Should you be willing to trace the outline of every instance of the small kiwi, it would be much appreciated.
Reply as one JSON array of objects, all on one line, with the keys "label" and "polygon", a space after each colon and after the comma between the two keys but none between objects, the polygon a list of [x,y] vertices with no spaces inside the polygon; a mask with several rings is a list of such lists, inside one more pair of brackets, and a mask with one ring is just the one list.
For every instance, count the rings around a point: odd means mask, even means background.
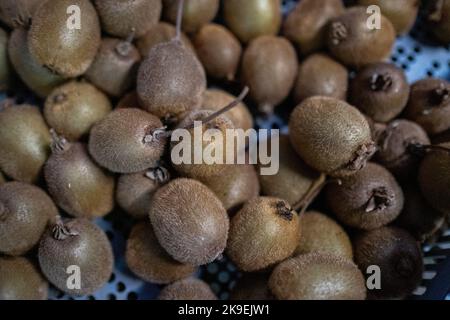
[{"label": "small kiwi", "polygon": [[445,44],[450,43],[450,0],[432,0],[427,2],[426,7],[428,14],[427,18],[430,31],[433,33],[437,40]]},{"label": "small kiwi", "polygon": [[423,265],[421,250],[417,242],[410,234],[403,230],[393,227],[384,227],[359,234],[354,241],[354,251],[355,261],[361,270],[365,273],[368,267],[374,265],[380,267],[381,277],[381,288],[368,291],[369,298],[384,299],[399,299],[408,296],[420,283],[422,279]]},{"label": "small kiwi", "polygon": [[342,0],[302,0],[288,15],[283,25],[283,35],[295,44],[302,55],[307,55],[326,47],[326,43],[325,39],[328,22],[332,19],[337,17],[343,13],[345,9]]},{"label": "small kiwi", "polygon": [[238,281],[236,286],[232,289],[231,294],[230,300],[273,300],[273,297],[269,289],[268,284],[268,275],[260,273],[245,273]]},{"label": "small kiwi", "polygon": [[158,296],[158,300],[217,300],[217,298],[207,283],[199,279],[188,278],[181,280],[177,281],[163,288]]},{"label": "small kiwi", "polygon": [[59,134],[72,141],[76,141],[88,134],[93,125],[105,117],[111,112],[112,106],[107,96],[89,83],[83,82],[72,81],[55,88],[46,99],[44,109],[44,117],[48,124]]},{"label": "small kiwi", "polygon": [[416,122],[424,128],[428,134],[433,135],[438,134],[450,129],[450,82],[442,79],[432,78],[426,78],[418,81],[412,85],[409,102],[405,110],[405,114],[407,118]]},{"label": "small kiwi", "polygon": [[400,213],[403,208],[404,200],[403,192],[393,176],[383,167],[374,163],[368,163],[366,167],[355,174],[341,179],[340,184],[337,183],[328,185],[326,189],[327,202],[332,210],[340,221],[349,226],[367,230],[378,228],[392,222]]},{"label": "small kiwi", "polygon": [[42,1],[40,0],[2,0],[0,3],[0,21],[2,22],[12,29],[26,28],[30,25],[32,15]]},{"label": "small kiwi", "polygon": [[351,260],[330,254],[318,253],[309,253],[289,259],[279,264],[272,273],[269,280],[269,287],[277,299],[284,300],[364,300],[366,297],[366,289],[364,277],[359,269]]},{"label": "small kiwi", "polygon": [[290,139],[293,147],[307,164],[319,171],[334,176],[343,176],[355,173],[365,166],[368,159],[373,155],[376,150],[375,144],[372,140],[369,124],[362,114],[355,108],[343,101],[333,98],[319,96],[306,99],[294,109],[289,120]]},{"label": "small kiwi", "polygon": [[238,0],[228,0],[223,2],[224,18],[226,24],[230,29],[242,42],[247,43],[257,37],[264,35],[276,35],[279,31],[282,19],[281,6],[281,0],[248,0],[244,1]]},{"label": "small kiwi", "polygon": [[[67,78],[80,76],[87,70],[94,59],[100,44],[100,25],[96,10],[89,0],[48,0],[41,4],[36,10],[33,15],[31,28],[28,34],[29,48],[31,54],[43,67],[47,68],[53,72]],[[81,17],[81,24],[80,28],[68,29],[67,10],[71,6],[79,6]]]},{"label": "small kiwi", "polygon": [[143,35],[152,27],[157,24],[160,18],[162,9],[162,0],[157,0],[95,0],[94,2],[101,20],[102,29],[111,35],[123,38],[125,38],[134,30],[137,38]]},{"label": "small kiwi", "polygon": [[49,220],[58,214],[56,206],[47,194],[42,190],[35,186],[20,182],[9,182],[0,186],[0,252],[4,254],[16,256],[24,254],[34,247],[38,242],[42,235]]},{"label": "small kiwi", "polygon": [[320,53],[318,54],[314,54],[305,59],[300,65],[296,82],[293,93],[296,103],[300,103],[305,99],[314,96],[328,96],[343,100],[347,100],[348,80],[349,74],[347,69],[342,65],[328,56]]},{"label": "small kiwi", "polygon": [[[91,294],[106,284],[112,272],[113,266],[113,254],[111,245],[105,233],[97,226],[88,220],[81,218],[77,218],[63,222],[59,221],[52,227],[48,228],[41,240],[38,252],[40,266],[43,273],[50,282],[59,289],[69,294],[78,296]],[[81,283],[80,289],[72,289],[67,286],[69,274],[67,272],[68,268],[74,265],[80,267]]]},{"label": "small kiwi", "polygon": [[238,40],[232,33],[222,26],[210,23],[202,27],[194,37],[194,43],[197,54],[205,69],[208,76],[219,79],[225,79],[229,81],[234,80],[239,65],[242,52],[242,48],[240,43]]},{"label": "small kiwi", "polygon": [[195,271],[195,267],[179,263],[169,256],[160,245],[149,222],[138,222],[132,229],[126,245],[126,249],[125,256],[127,264],[131,271],[144,280],[151,283],[160,284],[166,284],[191,276]]},{"label": "small kiwi", "polygon": [[0,91],[4,91],[8,90],[11,86],[12,74],[12,69],[10,63],[10,59],[8,55],[9,37],[7,33],[0,27]]},{"label": "small kiwi", "polygon": [[127,108],[134,108],[139,109],[140,107],[140,105],[138,97],[136,91],[131,91],[123,96],[119,101],[116,106],[116,109]]},{"label": "small kiwi", "polygon": [[49,130],[40,111],[37,107],[29,105],[8,105],[7,101],[6,103],[0,106],[0,151],[0,169],[8,176],[14,180],[26,182],[36,182],[40,176],[42,167],[50,154],[50,137]]},{"label": "small kiwi", "polygon": [[27,258],[19,257],[0,257],[0,300],[47,300],[48,296],[48,284],[39,271]]},{"label": "small kiwi", "polygon": [[343,14],[336,18],[332,19],[328,28],[327,37],[328,48],[335,57],[347,66],[358,67],[381,61],[388,57],[395,41],[395,30],[391,22],[385,16],[381,15],[380,28],[370,28],[368,21],[370,15],[366,11],[367,7],[358,6],[347,9]]},{"label": "small kiwi", "polygon": [[89,144],[89,149],[90,153],[99,164],[113,172],[124,173],[136,173],[156,166],[164,151],[166,137],[157,135],[163,126],[160,120],[153,115],[139,109],[129,108],[115,110],[94,125],[90,133]]},{"label": "small kiwi", "polygon": [[268,114],[272,113],[275,107],[283,101],[289,94],[294,84],[298,68],[298,61],[296,51],[290,42],[284,38],[273,36],[261,36],[251,41],[249,45],[244,52],[242,60],[242,74],[243,82],[250,87],[250,94],[253,99],[258,105],[259,111]]},{"label": "small kiwi", "polygon": [[87,79],[100,89],[112,96],[117,97],[121,96],[134,85],[135,81],[139,62],[141,58],[140,54],[136,47],[131,43],[131,38],[126,41],[113,38],[103,38],[101,45],[96,57],[85,75]]}]

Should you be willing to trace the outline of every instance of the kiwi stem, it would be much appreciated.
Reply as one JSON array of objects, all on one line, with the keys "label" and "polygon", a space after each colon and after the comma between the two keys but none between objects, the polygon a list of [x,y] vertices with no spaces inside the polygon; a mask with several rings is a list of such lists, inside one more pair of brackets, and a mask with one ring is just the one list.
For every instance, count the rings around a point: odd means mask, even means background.
[{"label": "kiwi stem", "polygon": [[289,221],[292,221],[293,217],[294,211],[291,207],[288,206],[286,202],[282,201],[278,201],[276,204],[276,206],[277,214],[281,216],[283,218]]},{"label": "kiwi stem", "polygon": [[334,45],[338,45],[344,40],[348,37],[348,31],[346,27],[343,23],[339,22],[335,22],[331,25],[332,31],[331,29],[332,35],[332,42]]},{"label": "kiwi stem", "polygon": [[447,101],[450,100],[450,90],[447,88],[445,86],[442,82],[440,86],[440,87],[433,90],[432,89],[431,100],[433,101],[431,101],[433,105],[439,106],[443,104]]},{"label": "kiwi stem", "polygon": [[132,47],[131,46],[135,36],[135,28],[133,27],[131,31],[130,35],[128,35],[127,39],[118,43],[115,49],[116,51],[120,56],[125,57],[129,55]]},{"label": "kiwi stem", "polygon": [[56,218],[56,222],[52,230],[52,234],[54,239],[57,240],[64,240],[71,236],[75,236],[79,235],[79,233],[71,230],[63,223],[61,216],[58,215]]},{"label": "kiwi stem", "polygon": [[177,17],[176,22],[176,35],[175,40],[179,42],[181,42],[181,29],[183,16],[184,4],[184,0],[179,0],[178,5]]},{"label": "kiwi stem", "polygon": [[392,86],[393,82],[392,78],[389,74],[385,73],[386,74],[375,74],[371,77],[370,82],[370,87],[372,91],[386,91]]},{"label": "kiwi stem", "polygon": [[163,166],[159,166],[155,168],[153,168],[145,173],[145,176],[152,180],[159,182],[157,183],[163,184],[167,183],[170,179],[170,174],[168,170],[164,167]]},{"label": "kiwi stem", "polygon": [[442,146],[436,145],[424,145],[420,143],[411,142],[408,146],[408,150],[412,153],[417,155],[422,156],[424,155],[426,151],[441,151],[445,152],[450,153],[450,148]]},{"label": "kiwi stem", "polygon": [[380,187],[373,190],[372,194],[366,204],[365,212],[368,213],[379,210],[383,210],[387,208],[390,204],[392,200],[392,196],[389,195],[386,188],[384,187]]},{"label": "kiwi stem", "polygon": [[299,214],[303,214],[321,191],[324,187],[326,185],[330,183],[336,183],[336,182],[339,184],[343,183],[339,180],[331,179],[332,180],[327,180],[325,174],[321,174],[318,179],[315,180],[312,184],[303,198],[295,204],[294,203],[294,208]]},{"label": "kiwi stem", "polygon": [[437,22],[441,21],[443,13],[444,0],[435,0],[431,5],[431,9],[428,16],[428,20],[433,22]]},{"label": "kiwi stem", "polygon": [[54,129],[52,129],[54,128],[50,129],[50,133],[52,140],[51,147],[52,153],[56,154],[60,154],[64,152],[68,149],[69,145],[69,142],[63,137],[58,135]]},{"label": "kiwi stem", "polygon": [[377,147],[373,141],[369,142],[369,143],[361,145],[359,149],[356,151],[355,156],[345,167],[345,169],[352,171],[357,171],[363,168],[367,162],[370,157],[377,151]]}]

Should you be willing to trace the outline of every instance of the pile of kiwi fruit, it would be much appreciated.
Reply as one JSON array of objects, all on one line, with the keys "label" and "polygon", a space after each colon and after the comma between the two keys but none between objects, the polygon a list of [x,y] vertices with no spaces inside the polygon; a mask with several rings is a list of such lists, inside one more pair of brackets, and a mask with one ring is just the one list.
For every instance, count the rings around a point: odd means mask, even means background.
[{"label": "pile of kiwi fruit", "polygon": [[[205,281],[195,278],[200,269],[227,258],[244,274],[231,293],[231,299],[406,299],[420,283],[423,266],[420,244],[438,236],[450,213],[450,81],[429,77],[410,85],[403,71],[387,61],[397,36],[410,32],[419,12],[418,0],[357,0],[351,5],[340,0],[303,0],[286,16],[282,15],[280,0],[44,0],[0,0],[0,90],[10,97],[0,102],[0,299],[48,299],[48,288],[56,288],[71,296],[94,295],[109,280],[116,261],[125,261],[130,272],[143,281],[161,285],[160,300],[214,300],[220,297]],[[281,136],[272,136],[269,142],[279,139],[279,171],[273,176],[261,176],[262,163],[225,165],[173,163],[169,154],[178,146],[170,138],[176,128],[194,130],[193,121],[204,121],[202,129],[249,129],[274,112],[283,117],[290,129]],[[425,9],[425,22],[431,29],[437,43],[450,44],[450,0],[429,1]],[[124,249],[113,250],[111,242],[95,220],[107,216],[124,218],[130,226]],[[372,31],[366,23],[368,5],[381,7],[381,29]],[[368,266],[380,266],[382,289],[369,289],[366,284]],[[81,286],[67,286],[68,268],[76,264],[81,270]],[[76,27],[78,17],[69,15],[68,6],[79,6],[81,28]],[[31,105],[15,94],[25,88],[33,97]]]}]

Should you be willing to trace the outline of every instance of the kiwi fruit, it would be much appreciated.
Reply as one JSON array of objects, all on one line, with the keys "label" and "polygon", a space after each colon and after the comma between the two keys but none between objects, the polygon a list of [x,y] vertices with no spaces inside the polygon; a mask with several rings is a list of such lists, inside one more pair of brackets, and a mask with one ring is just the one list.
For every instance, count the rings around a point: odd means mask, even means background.
[{"label": "kiwi fruit", "polygon": [[44,232],[47,224],[51,219],[58,214],[56,206],[50,198],[44,191],[37,187],[23,182],[8,182],[0,186],[0,252],[4,254],[16,256],[25,254],[36,245]]},{"label": "kiwi fruit", "polygon": [[304,99],[315,96],[324,96],[333,97],[342,100],[347,100],[348,80],[349,74],[347,69],[343,65],[326,55],[318,53],[312,55],[307,58],[300,64],[297,78],[293,92],[296,103],[301,103]]},{"label": "kiwi fruit", "polygon": [[160,18],[162,9],[162,0],[156,0],[95,0],[94,2],[100,18],[102,27],[103,30],[113,36],[122,38],[126,38],[131,32],[135,32],[136,37],[141,37],[156,24],[157,24]]},{"label": "kiwi fruit", "polygon": [[273,300],[273,297],[269,289],[268,284],[268,275],[260,273],[245,273],[238,281],[236,285],[232,290],[230,300]]},{"label": "kiwi fruit", "polygon": [[207,283],[199,279],[191,278],[181,280],[177,281],[163,288],[158,296],[158,300],[217,300],[217,298]]},{"label": "kiwi fruit", "polygon": [[112,106],[107,96],[90,83],[82,82],[72,81],[55,88],[46,99],[44,109],[44,116],[49,126],[53,128],[56,132],[71,141],[77,141],[88,134],[93,125],[105,117],[111,112]]},{"label": "kiwi fruit", "polygon": [[11,69],[8,53],[8,48],[9,38],[7,33],[0,27],[0,91],[6,91],[11,85],[12,70]]},{"label": "kiwi fruit", "polygon": [[163,167],[156,167],[144,172],[129,174],[125,174],[120,176],[117,183],[116,196],[117,202],[122,209],[131,216],[138,219],[148,218],[149,209],[154,195],[157,189],[170,180],[170,175],[168,170]]},{"label": "kiwi fruit", "polygon": [[225,23],[229,28],[242,42],[247,43],[253,39],[263,35],[274,35],[278,34],[281,24],[282,19],[281,4],[281,0],[247,0],[243,2],[239,0],[228,0],[223,2],[223,7]]},{"label": "kiwi fruit", "polygon": [[251,41],[249,45],[244,52],[242,60],[242,65],[241,69],[243,81],[250,89],[250,95],[257,104],[259,111],[268,114],[272,113],[275,107],[283,101],[289,94],[294,84],[298,68],[298,61],[295,49],[289,41],[282,37],[270,36],[261,36]]},{"label": "kiwi fruit", "polygon": [[388,170],[378,164],[372,163],[368,163],[366,167],[355,174],[341,179],[341,183],[329,184],[326,189],[327,202],[332,210],[340,221],[349,226],[367,230],[378,228],[392,222],[400,213],[403,208],[404,200],[404,196],[402,190],[395,179]]},{"label": "kiwi fruit", "polygon": [[318,171],[334,176],[342,176],[354,174],[363,168],[368,160],[376,152],[376,147],[372,139],[369,125],[365,117],[354,107],[341,100],[333,98],[317,96],[305,100],[295,108],[290,117],[289,124],[290,140],[294,149],[307,164]]},{"label": "kiwi fruit", "polygon": [[48,300],[48,284],[39,271],[27,258],[21,257],[0,257],[0,300]]},{"label": "kiwi fruit", "polygon": [[[184,2],[183,14],[182,18],[183,22],[182,30],[188,33],[195,33],[203,26],[213,20],[217,14],[219,9],[219,0],[189,0]],[[165,19],[175,24],[177,19],[178,7],[179,0],[163,0],[164,9],[163,14]]]},{"label": "kiwi fruit", "polygon": [[103,167],[113,172],[122,173],[136,173],[156,166],[164,151],[166,137],[158,135],[163,125],[159,119],[153,115],[139,109],[129,108],[115,110],[94,125],[90,133],[89,142],[89,149],[90,153],[97,163]]},{"label": "kiwi fruit", "polygon": [[432,78],[428,78],[417,81],[413,84],[411,88],[410,98],[405,110],[405,116],[409,119],[416,122],[420,125],[431,135],[436,135],[450,129],[450,82],[443,79]]},{"label": "kiwi fruit", "polygon": [[134,108],[139,109],[140,107],[140,105],[138,97],[136,91],[131,91],[123,96],[119,101],[116,106],[116,109],[127,108]]},{"label": "kiwi fruit", "polygon": [[[87,70],[94,59],[100,44],[100,25],[97,13],[94,7],[89,0],[49,0],[39,5],[33,15],[31,27],[28,33],[28,41],[30,53],[40,65],[63,77],[70,78],[80,76]],[[68,21],[67,8],[74,5],[80,8],[81,20],[82,26],[78,29],[68,29]]]},{"label": "kiwi fruit", "polygon": [[307,55],[326,47],[326,37],[327,25],[331,19],[336,18],[344,12],[345,8],[342,0],[303,0],[296,5],[296,7],[288,14],[283,26],[282,34],[296,45],[299,51],[303,55]]},{"label": "kiwi fruit", "polygon": [[427,21],[428,19],[429,30],[434,34],[435,38],[444,44],[450,43],[450,0],[432,0],[427,2],[426,9],[428,12]]},{"label": "kiwi fruit", "polygon": [[369,65],[362,69],[351,82],[350,91],[350,100],[352,104],[356,106],[364,113],[370,117],[375,121],[380,122],[387,122],[398,116],[403,110],[408,102],[410,92],[410,88],[403,70],[390,63],[385,63],[382,62]]},{"label": "kiwi fruit", "polygon": [[142,279],[148,282],[158,284],[167,284],[188,277],[194,273],[196,268],[188,265],[179,263],[170,257],[159,244],[157,239],[149,222],[138,222],[132,229],[127,242],[125,256],[127,265],[132,272]]},{"label": "kiwi fruit", "polygon": [[207,24],[201,28],[195,36],[194,43],[197,55],[202,63],[208,76],[219,79],[225,79],[229,81],[234,81],[235,77],[239,65],[242,52],[242,48],[240,42],[232,33],[222,26],[217,24]]},{"label": "kiwi fruit", "polygon": [[108,214],[114,208],[114,190],[115,184],[114,177],[107,173],[93,162],[88,153],[87,146],[81,143],[70,143],[65,138],[58,136],[54,133],[52,145],[52,153],[45,165],[44,170],[45,179],[50,193],[58,206],[74,217],[96,218]]},{"label": "kiwi fruit", "polygon": [[364,300],[366,297],[366,289],[364,277],[359,269],[351,260],[331,254],[317,253],[310,253],[288,259],[277,266],[272,273],[269,280],[269,288],[276,298],[282,300]]},{"label": "kiwi fruit", "polygon": [[128,40],[126,41],[113,38],[103,38],[97,55],[90,67],[84,76],[97,87],[113,97],[117,97],[121,96],[131,88],[135,83],[138,66],[141,58],[140,54],[136,47]]},{"label": "kiwi fruit", "polygon": [[1,171],[14,180],[26,182],[35,182],[40,178],[41,170],[50,153],[50,137],[49,130],[40,111],[37,107],[30,105],[11,105],[7,102],[0,106],[0,151],[0,167]]},{"label": "kiwi fruit", "polygon": [[327,42],[328,48],[332,54],[334,56],[345,65],[358,68],[372,63],[379,62],[388,57],[394,44],[396,36],[395,30],[391,22],[385,16],[381,15],[381,24],[379,29],[371,29],[368,22],[369,15],[366,11],[366,7],[359,6],[349,8],[340,16],[331,20],[327,33]]},{"label": "kiwi fruit", "polygon": [[211,262],[220,256],[225,248],[228,234],[229,224],[227,213],[221,202],[211,190],[198,181],[184,178],[178,178],[168,183],[157,190],[150,206],[149,216],[156,236],[163,248],[176,260],[182,263],[198,266]]},{"label": "kiwi fruit", "polygon": [[357,236],[353,243],[355,262],[364,273],[369,266],[377,265],[380,269],[381,275],[381,289],[368,291],[368,297],[372,299],[399,299],[404,298],[413,292],[420,283],[422,279],[423,266],[422,255],[418,242],[407,232],[401,229],[393,227],[384,227],[377,229],[365,232]]},{"label": "kiwi fruit", "polygon": [[12,29],[26,28],[30,25],[32,15],[42,1],[40,0],[2,0],[0,3],[0,21]]},{"label": "kiwi fruit", "polygon": [[[49,281],[60,290],[71,295],[79,296],[91,294],[106,284],[112,272],[113,266],[113,254],[111,245],[105,233],[91,221],[81,218],[66,220],[65,222],[59,221],[53,226],[48,228],[41,240],[39,246],[38,254],[41,270]],[[68,288],[67,283],[69,275],[67,272],[68,267],[75,265],[80,268],[81,284],[80,289],[75,289]]]}]

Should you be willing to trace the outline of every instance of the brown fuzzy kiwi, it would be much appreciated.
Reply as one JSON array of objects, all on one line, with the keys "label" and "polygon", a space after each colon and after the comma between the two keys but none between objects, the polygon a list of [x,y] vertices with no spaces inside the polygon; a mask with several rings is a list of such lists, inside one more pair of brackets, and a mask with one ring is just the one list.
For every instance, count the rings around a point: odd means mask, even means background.
[{"label": "brown fuzzy kiwi", "polygon": [[50,137],[49,130],[40,111],[37,107],[29,105],[9,105],[7,103],[0,106],[0,169],[8,176],[14,180],[26,182],[36,182],[40,176],[42,168],[50,153]]},{"label": "brown fuzzy kiwi", "polygon": [[[41,240],[38,253],[40,266],[43,273],[50,282],[59,289],[69,294],[78,296],[91,294],[106,284],[112,272],[113,266],[113,253],[111,245],[105,233],[97,226],[92,222],[86,219],[78,218],[63,222],[59,220],[53,227],[48,228]],[[75,265],[80,268],[81,284],[80,289],[70,289],[67,285],[68,277],[71,275],[67,273],[68,267]]]},{"label": "brown fuzzy kiwi", "polygon": [[238,69],[242,52],[242,48],[240,43],[236,37],[228,30],[222,26],[210,23],[202,27],[195,36],[194,43],[197,54],[205,69],[208,76],[219,79],[224,79],[231,81],[235,79],[235,76]]},{"label": "brown fuzzy kiwi", "polygon": [[48,282],[43,277],[40,272],[28,259],[21,257],[0,257],[0,300],[47,300],[48,296]]},{"label": "brown fuzzy kiwi", "polygon": [[350,88],[350,100],[352,104],[356,106],[364,113],[370,117],[375,121],[380,122],[387,122],[398,116],[406,106],[410,92],[410,88],[403,70],[390,63],[384,63],[382,62],[369,65],[360,71],[352,81]]},{"label": "brown fuzzy kiwi", "polygon": [[217,298],[207,283],[199,279],[189,278],[177,281],[169,285],[162,289],[158,297],[158,300],[217,300]]},{"label": "brown fuzzy kiwi", "polygon": [[123,96],[119,101],[116,106],[116,109],[127,108],[134,108],[139,109],[140,107],[140,105],[138,97],[136,91],[131,91]]},{"label": "brown fuzzy kiwi", "polygon": [[381,61],[388,57],[394,44],[396,35],[395,30],[392,24],[385,16],[381,15],[381,25],[379,29],[370,29],[368,22],[370,15],[366,11],[366,7],[357,6],[347,9],[343,14],[336,18],[331,20],[327,34],[327,44],[330,51],[336,58],[346,65],[354,67],[361,67],[365,65]]},{"label": "brown fuzzy kiwi", "polygon": [[319,50],[326,46],[326,33],[328,22],[332,19],[337,17],[343,13],[345,9],[342,0],[302,0],[288,15],[283,25],[283,35],[295,44],[302,55],[306,55]]},{"label": "brown fuzzy kiwi", "polygon": [[124,173],[136,173],[156,166],[164,152],[166,137],[157,135],[161,131],[163,126],[160,120],[153,115],[139,109],[127,108],[125,109],[118,109],[110,113],[103,119],[95,124],[90,132],[89,147],[90,153],[99,164],[113,172]]},{"label": "brown fuzzy kiwi", "polygon": [[279,264],[274,270],[269,280],[269,287],[277,299],[284,300],[364,300],[366,297],[366,289],[364,277],[359,269],[351,260],[330,254],[316,253],[310,253],[289,259]]},{"label": "brown fuzzy kiwi", "polygon": [[240,270],[248,272],[260,270],[270,267],[292,255],[298,243],[300,236],[300,221],[299,216],[285,200],[269,197],[259,197],[248,201],[240,211],[232,218],[231,222],[228,242],[227,247],[227,254]]},{"label": "brown fuzzy kiwi", "polygon": [[83,82],[72,81],[54,89],[45,101],[44,112],[44,116],[49,126],[53,128],[56,132],[71,141],[76,141],[87,135],[94,124],[101,120],[112,111],[112,106],[107,96],[89,83]]},{"label": "brown fuzzy kiwi", "polygon": [[310,56],[300,64],[299,71],[293,93],[296,103],[300,103],[305,99],[314,96],[328,96],[343,100],[347,100],[348,80],[349,74],[347,69],[342,65],[328,56],[320,53]]},{"label": "brown fuzzy kiwi", "polygon": [[11,85],[12,75],[12,69],[10,63],[10,59],[8,55],[9,37],[7,33],[0,27],[0,91],[5,91],[9,89]]},{"label": "brown fuzzy kiwi", "polygon": [[409,102],[405,110],[405,114],[407,118],[418,123],[420,125],[426,130],[428,134],[433,135],[438,134],[450,129],[450,82],[443,79],[431,78],[427,78],[418,81],[412,85]]},{"label": "brown fuzzy kiwi", "polygon": [[125,258],[128,266],[132,272],[142,279],[148,282],[158,284],[167,284],[188,277],[194,273],[196,268],[189,265],[179,263],[169,256],[160,245],[149,222],[138,222],[132,229],[126,245]]},{"label": "brown fuzzy kiwi", "polygon": [[[29,48],[32,55],[41,65],[58,74],[67,78],[80,76],[87,70],[94,59],[100,44],[100,25],[96,10],[89,0],[49,0],[41,4],[33,14],[31,27],[28,34]],[[81,25],[79,29],[69,29],[67,9],[74,5],[79,7],[81,18],[80,17]]]},{"label": "brown fuzzy kiwi", "polygon": [[427,21],[428,19],[429,30],[433,33],[437,40],[438,40],[444,44],[450,43],[450,0],[431,0],[426,3],[426,9],[428,12]]},{"label": "brown fuzzy kiwi", "polygon": [[32,15],[42,1],[40,0],[2,0],[0,3],[0,21],[7,25],[9,27],[13,29],[23,28],[27,28],[31,22]]},{"label": "brown fuzzy kiwi", "polygon": [[[419,285],[422,278],[423,267],[422,254],[418,243],[410,234],[403,230],[393,227],[385,227],[362,233],[353,241],[355,261],[364,274],[368,267],[374,265],[380,267],[381,277],[381,289],[368,291],[369,298],[386,299],[398,299],[403,298],[411,294],[414,289]],[[367,276],[372,275],[368,272]]]},{"label": "brown fuzzy kiwi", "polygon": [[131,42],[131,38],[126,41],[113,38],[103,38],[97,55],[90,67],[86,72],[85,77],[96,86],[108,94],[115,97],[121,96],[135,84],[138,66],[141,58],[139,51]]},{"label": "brown fuzzy kiwi", "polygon": [[20,182],[9,182],[0,186],[0,252],[4,254],[16,256],[24,254],[34,247],[38,242],[42,235],[49,220],[54,218],[58,213],[55,205],[48,195],[42,190],[35,186]]},{"label": "brown fuzzy kiwi", "polygon": [[114,204],[114,190],[115,184],[114,177],[107,173],[96,164],[89,156],[86,145],[81,143],[71,143],[54,133],[52,148],[52,154],[46,163],[44,170],[45,179],[50,193],[58,206],[74,217],[97,218],[105,215],[112,211]]},{"label": "brown fuzzy kiwi", "polygon": [[324,97],[312,97],[305,100],[295,108],[290,117],[289,125],[291,145],[307,164],[319,171],[334,176],[343,176],[353,174],[363,168],[368,160],[376,150],[375,144],[372,140],[369,124],[362,114],[355,108],[343,101],[334,98]]},{"label": "brown fuzzy kiwi", "polygon": [[[200,28],[214,19],[218,12],[219,8],[219,0],[189,0],[184,2],[184,7],[182,19],[183,19],[183,24],[182,28],[184,32],[192,33],[197,32]],[[179,0],[163,0],[164,9],[163,14],[166,20],[167,20],[175,24],[177,19],[178,5]]]},{"label": "brown fuzzy kiwi", "polygon": [[366,167],[354,175],[343,178],[340,184],[329,184],[326,189],[327,201],[330,207],[340,221],[345,224],[352,227],[368,230],[378,228],[392,222],[400,213],[403,208],[404,200],[403,192],[393,176],[382,166],[372,163],[368,163]]},{"label": "brown fuzzy kiwi", "polygon": [[273,300],[273,296],[270,291],[268,285],[268,275],[259,273],[245,273],[238,281],[236,286],[232,289],[231,294],[230,300]]},{"label": "brown fuzzy kiwi", "polygon": [[298,68],[298,62],[296,53],[294,48],[290,42],[284,38],[272,36],[261,36],[250,42],[243,55],[242,62],[242,74],[243,82],[250,87],[250,94],[253,99],[258,105],[259,111],[268,114],[272,113],[275,107],[283,101],[289,94],[294,84]]},{"label": "brown fuzzy kiwi", "polygon": [[201,183],[190,179],[180,178],[174,180],[163,186],[155,193],[151,204],[149,216],[156,235],[163,248],[175,259],[180,262],[197,266],[211,262],[220,256],[225,248],[228,234],[229,224],[227,213],[221,202],[211,190]]},{"label": "brown fuzzy kiwi", "polygon": [[247,43],[257,37],[264,35],[276,35],[279,31],[282,19],[281,6],[281,0],[247,0],[243,2],[239,0],[228,0],[223,3],[224,17],[226,24],[230,29],[242,42]]}]

